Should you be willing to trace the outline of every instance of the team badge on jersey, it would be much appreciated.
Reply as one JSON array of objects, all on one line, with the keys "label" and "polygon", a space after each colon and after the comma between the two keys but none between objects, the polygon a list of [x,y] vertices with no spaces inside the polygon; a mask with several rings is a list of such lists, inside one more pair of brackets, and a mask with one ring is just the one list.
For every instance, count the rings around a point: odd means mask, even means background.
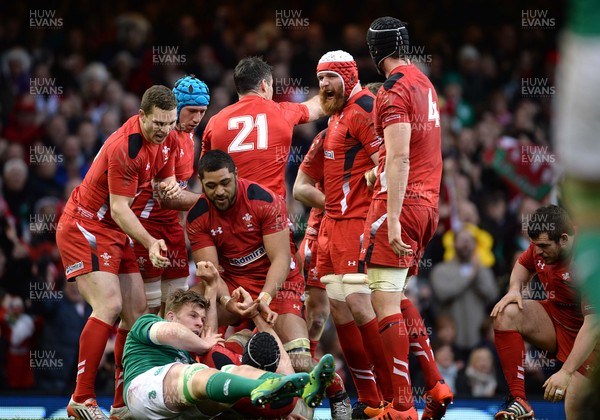
[{"label": "team badge on jersey", "polygon": [[165,145],[162,150],[163,156],[164,161],[167,162],[169,157],[170,148]]},{"label": "team badge on jersey", "polygon": [[145,271],[145,270],[144,266],[147,261],[143,256],[140,256],[137,260],[140,271]]},{"label": "team badge on jersey", "polygon": [[104,266],[110,266],[110,259],[113,257],[106,252],[105,252],[99,256],[104,260]]},{"label": "team badge on jersey", "polygon": [[251,221],[253,216],[248,213],[246,213],[242,218],[242,219],[246,224],[247,229],[249,230],[253,228],[253,225]]}]

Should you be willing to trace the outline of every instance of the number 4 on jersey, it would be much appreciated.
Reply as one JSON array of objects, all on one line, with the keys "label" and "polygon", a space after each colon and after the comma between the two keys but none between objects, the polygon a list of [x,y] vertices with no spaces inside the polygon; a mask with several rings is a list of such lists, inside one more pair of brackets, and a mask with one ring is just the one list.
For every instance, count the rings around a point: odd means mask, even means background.
[{"label": "number 4 on jersey", "polygon": [[432,96],[432,92],[431,88],[429,88],[428,95],[428,121],[435,121],[435,127],[439,127],[440,125],[440,120],[439,113],[437,105],[437,103],[433,101]]},{"label": "number 4 on jersey", "polygon": [[256,149],[268,149],[268,130],[266,114],[256,114],[256,120],[250,115],[239,116],[230,118],[228,124],[228,130],[240,130],[229,146],[228,151],[229,153],[250,151],[255,149],[254,141],[251,141],[244,143],[255,128],[256,130]]}]

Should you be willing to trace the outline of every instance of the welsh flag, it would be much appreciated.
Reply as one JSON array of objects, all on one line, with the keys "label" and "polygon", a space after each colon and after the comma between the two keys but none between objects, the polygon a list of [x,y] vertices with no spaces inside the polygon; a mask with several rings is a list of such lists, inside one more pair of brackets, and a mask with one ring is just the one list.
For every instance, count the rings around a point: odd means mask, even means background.
[{"label": "welsh flag", "polygon": [[552,190],[555,174],[553,166],[556,162],[556,157],[547,146],[538,145],[531,143],[525,143],[511,137],[503,137],[496,141],[495,147],[487,150],[483,155],[484,163],[493,168],[507,184],[518,191],[540,201]]}]

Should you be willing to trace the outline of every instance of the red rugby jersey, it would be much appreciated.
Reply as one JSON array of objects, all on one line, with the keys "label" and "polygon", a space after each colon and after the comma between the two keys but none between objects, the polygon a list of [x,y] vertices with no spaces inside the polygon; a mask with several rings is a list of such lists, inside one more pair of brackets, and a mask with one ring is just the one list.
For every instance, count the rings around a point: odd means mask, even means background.
[{"label": "red rugby jersey", "polygon": [[65,213],[71,216],[101,221],[113,227],[118,227],[110,215],[109,195],[113,194],[129,197],[135,197],[144,190],[150,188],[151,180],[155,178],[163,179],[174,175],[175,153],[177,149],[177,140],[174,132],[170,133],[161,145],[154,144],[143,138],[138,114],[129,119],[107,139],[95,158],[82,183],[74,189],[65,207]]},{"label": "red rugby jersey", "polygon": [[[177,181],[182,189],[186,189],[189,180],[192,176],[194,172],[194,144],[193,133],[178,130],[174,130],[177,138],[176,143],[178,149],[174,151],[175,165],[175,176]],[[179,222],[179,211],[170,209],[161,208],[153,197],[153,192],[151,187],[143,190],[135,200],[132,206],[134,212],[142,222],[148,220],[152,223],[169,224]]]},{"label": "red rugby jersey", "polygon": [[[442,172],[441,133],[440,126],[438,100],[435,89],[428,78],[413,64],[399,66],[393,70],[378,92],[375,103],[375,127],[377,134],[383,138],[383,132],[386,127],[398,123],[411,123],[410,146],[410,167],[407,187],[404,199],[404,204],[422,205],[437,208]],[[385,143],[379,148],[379,158],[378,175],[373,194],[373,199],[387,199],[387,186],[385,172],[385,162],[386,154]]]},{"label": "red rugby jersey", "polygon": [[247,95],[234,104],[225,108],[210,119],[204,132],[202,144],[202,154],[209,150],[219,149],[228,152],[232,157],[238,169],[239,176],[252,181],[257,182],[283,197],[286,195],[285,170],[288,160],[291,147],[292,135],[294,126],[308,121],[309,115],[308,109],[305,105],[289,102],[276,103],[256,95]]}]

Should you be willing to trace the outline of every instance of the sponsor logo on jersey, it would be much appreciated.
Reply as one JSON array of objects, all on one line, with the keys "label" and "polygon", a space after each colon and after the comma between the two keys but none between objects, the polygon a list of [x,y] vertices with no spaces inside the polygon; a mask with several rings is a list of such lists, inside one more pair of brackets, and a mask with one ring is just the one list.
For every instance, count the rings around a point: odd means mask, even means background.
[{"label": "sponsor logo on jersey", "polygon": [[212,236],[216,236],[218,234],[222,234],[223,232],[221,225],[220,227],[219,225],[215,231],[215,229],[211,229],[211,234]]},{"label": "sponsor logo on jersey", "polygon": [[84,268],[84,264],[83,261],[80,261],[67,267],[66,268],[66,275],[68,275]]},{"label": "sponsor logo on jersey", "polygon": [[335,159],[334,155],[334,151],[332,150],[324,150],[324,157],[327,159]]},{"label": "sponsor logo on jersey", "polygon": [[229,261],[231,265],[240,267],[245,266],[263,257],[267,253],[263,245],[256,250],[250,254],[239,258],[230,258]]},{"label": "sponsor logo on jersey", "polygon": [[542,270],[544,270],[545,266],[545,264],[542,260],[538,260],[537,265]]}]

